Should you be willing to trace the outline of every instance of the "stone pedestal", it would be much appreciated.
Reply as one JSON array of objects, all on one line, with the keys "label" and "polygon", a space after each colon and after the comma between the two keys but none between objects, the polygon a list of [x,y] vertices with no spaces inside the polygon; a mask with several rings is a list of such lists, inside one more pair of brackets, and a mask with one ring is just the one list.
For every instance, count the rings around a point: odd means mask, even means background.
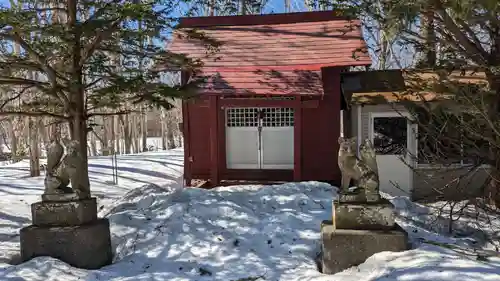
[{"label": "stone pedestal", "polygon": [[335,229],[331,221],[324,223],[321,228],[322,250],[321,263],[322,269],[322,273],[327,274],[335,274],[353,266],[359,265],[372,255],[384,251],[403,251],[408,249],[407,235],[405,231],[396,226],[393,230],[364,230],[342,229]]},{"label": "stone pedestal", "polygon": [[326,274],[334,274],[353,266],[359,265],[375,253],[386,251],[403,251],[408,249],[408,237],[406,232],[395,223],[393,205],[388,201],[383,199],[373,202],[367,202],[365,198],[361,198],[360,195],[343,195],[338,202],[334,201],[332,212],[332,220],[323,222],[321,228],[322,250],[321,262],[322,268],[322,272]]},{"label": "stone pedestal", "polygon": [[57,258],[75,267],[87,269],[97,269],[103,266],[111,264],[112,260],[112,253],[109,224],[108,219],[97,219],[97,206],[95,198],[65,201],[61,200],[44,201],[35,203],[31,205],[33,221],[33,225],[23,228],[20,233],[21,251],[21,257],[23,261],[40,256],[48,256]]},{"label": "stone pedestal", "polygon": [[388,201],[384,199],[377,203],[341,203],[334,202],[333,207],[333,211],[335,222],[335,227],[339,229],[377,230],[392,230],[395,225],[394,209],[392,204]]},{"label": "stone pedestal", "polygon": [[97,220],[97,205],[95,197],[76,201],[47,201],[37,202],[31,205],[33,225],[38,226],[74,226],[89,223]]}]

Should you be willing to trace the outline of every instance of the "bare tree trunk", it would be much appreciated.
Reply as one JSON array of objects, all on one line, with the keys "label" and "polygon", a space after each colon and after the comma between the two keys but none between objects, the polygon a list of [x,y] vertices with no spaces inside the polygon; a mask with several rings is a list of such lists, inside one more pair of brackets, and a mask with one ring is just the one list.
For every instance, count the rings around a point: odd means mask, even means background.
[{"label": "bare tree trunk", "polygon": [[122,135],[121,133],[119,116],[114,116],[114,120],[115,130],[114,134],[115,138],[116,148],[116,153],[121,154],[122,154],[121,143]]},{"label": "bare tree trunk", "polygon": [[50,135],[48,123],[47,126],[42,118],[39,122],[39,132],[42,138],[43,146],[45,148],[47,148],[50,141],[49,135]]},{"label": "bare tree trunk", "polygon": [[209,4],[208,11],[209,16],[215,16],[215,12],[216,0],[209,0]]},{"label": "bare tree trunk", "polygon": [[175,139],[174,135],[175,125],[174,117],[172,113],[174,112],[170,111],[167,116],[167,147],[168,149],[172,149],[175,148]]},{"label": "bare tree trunk", "polygon": [[136,114],[132,114],[130,118],[130,128],[131,146],[131,150],[133,154],[138,153],[139,146],[138,142],[137,125],[138,125],[136,121],[137,121]]},{"label": "bare tree trunk", "polygon": [[91,154],[92,156],[96,156],[98,155],[96,142],[96,138],[95,133],[90,135],[90,148]]},{"label": "bare tree trunk", "polygon": [[284,0],[284,5],[285,11],[286,13],[290,12],[291,8],[290,10],[290,2],[292,1],[288,0]]},{"label": "bare tree trunk", "polygon": [[33,177],[40,176],[40,164],[39,160],[40,156],[39,149],[40,149],[39,145],[38,132],[37,119],[30,117],[28,119],[29,140],[30,146],[29,144],[30,166],[30,176]]},{"label": "bare tree trunk", "polygon": [[119,153],[119,146],[117,145],[116,130],[116,123],[115,116],[111,116],[110,119],[110,136],[112,151],[112,153]]},{"label": "bare tree trunk", "polygon": [[101,154],[105,156],[109,154],[109,149],[108,130],[109,126],[108,123],[108,119],[103,116],[102,119],[102,138],[100,139],[101,143]]},{"label": "bare tree trunk", "polygon": [[147,112],[143,107],[143,111],[141,115],[141,120],[142,146],[142,151],[144,152],[148,151],[147,139],[148,137],[148,117]]},{"label": "bare tree trunk", "polygon": [[431,3],[427,3],[427,6],[421,16],[422,27],[421,32],[422,37],[425,41],[422,47],[423,56],[418,63],[417,67],[424,68],[430,68],[435,67],[437,62],[436,41],[436,34],[434,16],[434,11],[433,7]]},{"label": "bare tree trunk", "polygon": [[9,124],[9,128],[11,139],[10,144],[11,154],[14,160],[17,160],[18,142],[18,137],[16,133],[15,126],[15,121],[16,117],[15,117],[7,124]]},{"label": "bare tree trunk", "polygon": [[124,144],[124,152],[125,154],[129,154],[131,153],[131,149],[132,143],[129,122],[130,119],[129,114],[125,114],[124,116],[120,114],[119,118],[121,125],[123,134]]},{"label": "bare tree trunk", "polygon": [[165,109],[162,108],[161,111],[160,123],[161,122],[160,126],[161,130],[161,134],[162,150],[166,150],[167,149],[166,130],[166,122],[167,122],[166,118],[166,114]]},{"label": "bare tree trunk", "polygon": [[2,125],[0,125],[0,143],[0,155],[3,155],[4,153],[4,148],[6,145],[6,136],[5,131]]},{"label": "bare tree trunk", "polygon": [[246,0],[240,0],[240,11],[239,11],[241,15],[246,15],[247,13],[247,9],[246,4],[247,6]]}]

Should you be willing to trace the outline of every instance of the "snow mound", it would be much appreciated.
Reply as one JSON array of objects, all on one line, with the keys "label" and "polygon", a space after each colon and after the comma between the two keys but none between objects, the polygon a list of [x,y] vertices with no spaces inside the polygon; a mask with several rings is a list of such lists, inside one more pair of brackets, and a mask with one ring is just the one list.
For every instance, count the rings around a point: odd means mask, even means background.
[{"label": "snow mound", "polygon": [[203,277],[213,280],[236,280],[242,278],[265,276],[266,280],[272,279],[292,280],[294,273],[286,274],[301,268],[316,270],[314,259],[319,250],[319,226],[321,220],[328,219],[331,212],[332,187],[326,184],[311,182],[299,184],[288,184],[264,187],[256,186],[243,186],[223,187],[211,190],[173,188],[168,190],[150,185],[133,192],[135,196],[125,196],[123,201],[112,207],[108,218],[111,220],[116,264],[108,268],[105,279],[110,280],[124,274],[124,268],[129,272],[121,280],[149,280],[155,278],[162,280],[198,280]]},{"label": "snow mound", "polygon": [[[365,263],[334,275],[324,275],[318,272],[315,259],[320,250],[320,222],[331,218],[332,196],[336,195],[337,188],[316,181],[267,186],[252,185],[221,187],[210,190],[191,188],[181,188],[180,184],[172,184],[166,187],[150,184],[132,190],[100,211],[100,215],[110,218],[113,248],[115,255],[113,264],[98,270],[90,271],[75,269],[60,261],[43,256],[17,266],[0,265],[0,280],[85,280],[89,281],[106,280],[120,281],[145,280],[280,280],[293,281],[312,280],[365,281],[372,280],[395,281],[487,281],[500,280],[500,258],[490,257],[484,260],[455,249],[420,243],[416,249],[399,253],[383,252],[372,256]],[[427,211],[424,207],[401,198],[391,198],[398,211],[398,222],[412,234],[412,239],[419,236],[412,231],[416,226],[412,219]],[[441,235],[433,234],[439,239],[445,240]]]}]

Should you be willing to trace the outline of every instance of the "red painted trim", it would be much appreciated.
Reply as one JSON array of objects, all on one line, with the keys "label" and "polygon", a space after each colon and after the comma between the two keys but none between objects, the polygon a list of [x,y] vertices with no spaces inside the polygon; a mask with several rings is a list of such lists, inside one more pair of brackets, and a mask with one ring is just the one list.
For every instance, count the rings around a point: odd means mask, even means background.
[{"label": "red painted trim", "polygon": [[[316,100],[302,100],[301,107],[302,108],[318,108],[320,100],[318,99],[314,99]],[[301,99],[301,97],[297,97],[297,99]]]},{"label": "red painted trim", "polygon": [[301,104],[302,106],[302,101],[300,97],[298,97],[293,101],[296,103],[294,115],[294,172],[293,177],[295,182],[301,181],[302,177],[302,109]]},{"label": "red painted trim", "polygon": [[228,107],[288,107],[292,108],[298,104],[293,100],[269,100],[261,99],[263,100],[253,99],[224,99],[219,100],[221,106],[225,108]]},{"label": "red painted trim", "polygon": [[[219,93],[208,90],[204,92],[199,91],[196,95],[187,100],[197,101],[201,98],[205,98],[212,95],[221,97],[221,102],[224,100],[238,100],[239,98],[234,97],[247,97],[251,99],[253,97],[274,97],[278,96],[291,97],[296,97],[317,98],[318,100],[324,95],[323,93],[317,94],[309,94],[311,93],[303,94],[253,94],[255,95],[247,94],[238,94],[234,93],[230,94],[226,93]],[[199,107],[208,107],[208,100],[203,102],[199,102]]]},{"label": "red painted trim", "polygon": [[219,184],[220,179],[219,178],[219,168],[218,151],[219,153],[218,146],[218,118],[217,101],[218,97],[214,96],[210,96],[209,99],[210,108],[209,112],[209,116],[210,122],[209,120],[210,128],[209,127],[210,134],[209,138],[210,144],[210,176],[211,184],[215,186]]},{"label": "red painted trim", "polygon": [[218,119],[219,127],[218,125],[219,147],[219,173],[222,174],[227,170],[226,151],[226,127],[225,112],[224,108],[220,105],[221,100],[219,99],[219,103],[217,108],[218,114]]},{"label": "red painted trim", "polygon": [[341,63],[337,62],[317,64],[310,64],[288,65],[252,66],[226,67],[203,67],[203,72],[234,72],[269,71],[273,70],[278,71],[319,71],[323,68],[328,67],[354,66],[366,66],[371,65],[371,61],[369,57],[358,60],[346,61]]},{"label": "red painted trim", "polygon": [[[261,15],[250,15],[228,16],[194,17],[190,17],[180,18],[178,28],[187,28],[200,27],[219,26],[244,25],[260,25],[281,24],[285,24],[305,22],[316,22],[338,20],[349,20],[349,17],[342,15],[342,11],[336,10],[332,10],[328,11],[299,12],[291,13],[284,13]],[[359,24],[359,20],[352,19],[352,24]]]},{"label": "red painted trim", "polygon": [[228,169],[222,176],[222,180],[241,180],[262,181],[293,181],[293,170],[263,170],[241,169]]},{"label": "red painted trim", "polygon": [[184,178],[186,186],[191,186],[192,176],[192,171],[190,157],[190,132],[189,127],[190,129],[189,122],[189,101],[183,101],[182,104],[183,130],[182,135],[183,133],[184,156]]}]

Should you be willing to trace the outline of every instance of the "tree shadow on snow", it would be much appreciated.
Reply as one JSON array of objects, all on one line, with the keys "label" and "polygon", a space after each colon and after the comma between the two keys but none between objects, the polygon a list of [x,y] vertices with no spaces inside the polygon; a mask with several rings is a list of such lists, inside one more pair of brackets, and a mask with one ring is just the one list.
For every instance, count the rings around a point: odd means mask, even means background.
[{"label": "tree shadow on snow", "polygon": [[18,216],[16,216],[0,211],[0,229],[4,229],[4,230],[9,228],[14,230],[15,229],[16,230],[11,233],[0,233],[0,241],[7,241],[12,240],[12,239],[17,237],[19,234],[17,230],[31,223],[31,221],[29,218]]},{"label": "tree shadow on snow", "polygon": [[[383,277],[392,280],[412,280],[425,281],[448,280],[460,281],[481,280],[492,280],[496,276],[498,277],[500,273],[500,260],[492,261],[477,260],[477,256],[462,253],[458,253],[452,250],[432,245],[427,245],[416,250],[400,253],[387,263],[397,259],[398,264],[404,264],[406,267],[398,267],[388,266],[386,270],[390,273]],[[460,257],[471,262],[466,264],[456,258]]]},{"label": "tree shadow on snow", "polygon": [[[118,166],[117,169],[118,171],[134,173],[142,174],[154,177],[164,178],[169,179],[173,179],[173,177],[167,174],[155,171],[142,169],[134,167],[128,167]],[[112,167],[107,165],[97,164],[89,164],[89,169],[92,168],[112,169]]]},{"label": "tree shadow on snow", "polygon": [[[108,269],[119,268],[121,263],[130,263],[129,276],[143,272],[154,274],[164,273],[165,269],[178,269],[174,276],[189,276],[195,280],[206,275],[218,280],[232,280],[249,277],[248,272],[254,272],[255,276],[264,275],[266,280],[279,280],[282,273],[295,268],[297,263],[307,263],[313,269],[317,268],[314,260],[319,249],[319,229],[321,221],[331,216],[331,197],[316,198],[301,204],[301,200],[292,198],[297,191],[295,188],[288,193],[282,191],[278,194],[266,194],[247,190],[228,192],[223,191],[217,192],[198,189],[190,189],[167,195],[150,191],[146,192],[156,200],[165,201],[151,209],[129,202],[112,211],[110,218],[113,223],[128,234],[113,234],[114,250],[118,250],[117,263]],[[177,214],[166,218],[154,215],[160,210],[165,211],[169,210]],[[256,199],[267,196],[267,204]],[[287,263],[291,258],[294,264]],[[128,214],[121,218],[120,214]],[[144,257],[144,253],[148,253],[148,257]],[[158,258],[151,259],[152,255]]]},{"label": "tree shadow on snow", "polygon": [[[471,247],[480,248],[486,246],[488,242],[496,238],[492,236],[492,231],[486,227],[478,225],[482,223],[486,225],[486,221],[476,216],[476,214],[469,214],[465,213],[460,220],[451,222],[449,217],[444,213],[439,214],[435,208],[418,203],[412,202],[406,208],[397,210],[397,216],[403,221],[404,225],[402,225],[414,241],[431,240],[440,243],[453,243],[467,247]],[[449,226],[452,222],[452,232],[449,234]]]}]

